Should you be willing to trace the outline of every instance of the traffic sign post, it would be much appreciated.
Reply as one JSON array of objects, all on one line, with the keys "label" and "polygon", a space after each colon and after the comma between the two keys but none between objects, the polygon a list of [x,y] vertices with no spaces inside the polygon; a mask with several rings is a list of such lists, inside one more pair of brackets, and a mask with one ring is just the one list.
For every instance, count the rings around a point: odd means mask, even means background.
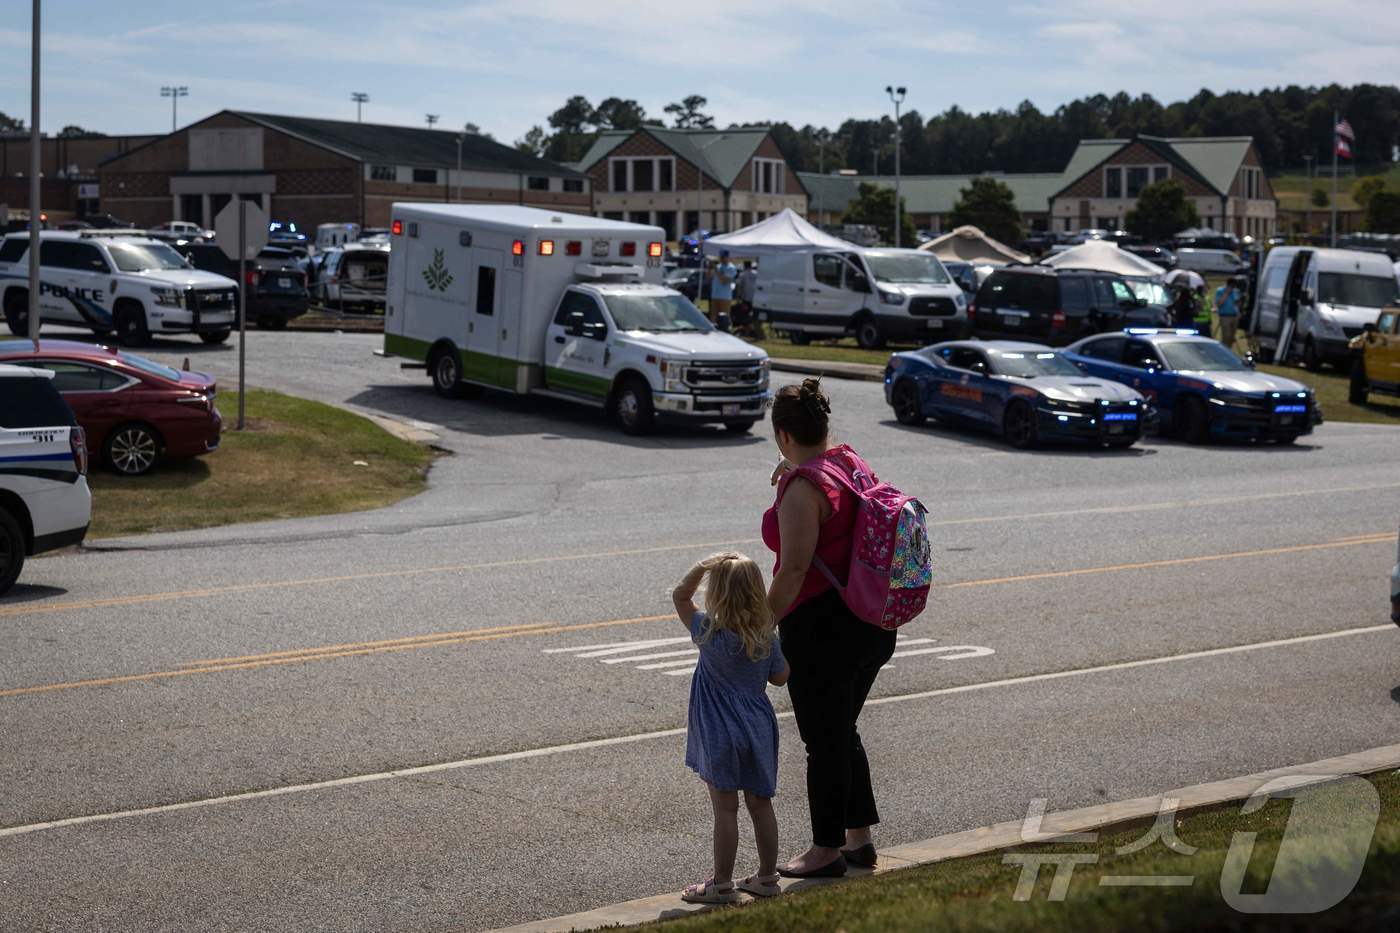
[{"label": "traffic sign post", "polygon": [[239,378],[238,382],[239,402],[237,430],[245,429],[246,395],[246,292],[247,288],[246,261],[255,257],[269,240],[269,226],[268,217],[259,204],[236,197],[217,214],[214,224],[217,244],[227,257],[239,260],[239,297],[238,318],[239,340]]}]

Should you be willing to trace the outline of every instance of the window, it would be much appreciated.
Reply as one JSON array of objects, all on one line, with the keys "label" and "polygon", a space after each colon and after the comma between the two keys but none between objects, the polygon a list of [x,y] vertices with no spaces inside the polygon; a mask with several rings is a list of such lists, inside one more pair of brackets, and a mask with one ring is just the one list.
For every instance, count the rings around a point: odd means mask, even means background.
[{"label": "window", "polygon": [[657,162],[659,184],[656,190],[665,191],[674,190],[674,164],[672,160],[668,159],[662,159]]},{"label": "window", "polygon": [[64,426],[75,423],[71,412],[48,380],[43,378],[24,377],[20,378],[0,378],[0,427],[15,429]]},{"label": "window", "polygon": [[626,160],[618,159],[612,161],[612,181],[611,190],[615,192],[624,192],[629,190],[628,179],[628,163]]},{"label": "window", "polygon": [[562,190],[567,193],[582,193],[584,190],[584,184],[582,179],[564,179],[562,185]]},{"label": "window", "polygon": [[1128,366],[1140,369],[1152,369],[1160,367],[1160,362],[1151,345],[1144,341],[1138,340],[1133,340],[1128,342],[1124,352],[1123,363]]},{"label": "window", "polygon": [[109,266],[98,247],[92,244],[74,243],[73,268],[85,271],[106,274],[111,271]]},{"label": "window", "polygon": [[1083,345],[1081,354],[1088,357],[1115,363],[1121,362],[1126,338],[1114,336],[1091,341]]},{"label": "window", "polygon": [[654,162],[650,160],[633,160],[631,164],[632,176],[630,188],[634,191],[655,191],[655,179]]},{"label": "window", "polygon": [[1263,292],[1265,298],[1276,300],[1281,299],[1289,271],[1288,266],[1280,263],[1271,270],[1265,282]]},{"label": "window", "polygon": [[6,238],[0,248],[0,262],[11,263],[19,261],[27,251],[28,239],[13,238]]},{"label": "window", "polygon": [[1397,301],[1397,284],[1394,278],[1386,276],[1376,276],[1348,273],[1322,273],[1317,276],[1316,301],[1325,303],[1378,308]]},{"label": "window", "polygon": [[841,257],[830,254],[817,254],[813,258],[814,277],[818,283],[834,288],[840,288],[844,262]]},{"label": "window", "polygon": [[1063,307],[1067,310],[1087,311],[1090,306],[1090,295],[1088,285],[1084,277],[1066,277],[1061,280],[1061,291]]},{"label": "window", "polygon": [[1003,272],[995,272],[984,284],[978,294],[977,303],[979,311],[984,308],[1011,307],[1017,306],[1022,292],[1020,281],[1024,276]]},{"label": "window", "polygon": [[1058,308],[1058,279],[1052,275],[1027,275],[1022,287],[1023,307],[1029,310],[1050,313]]},{"label": "window", "polygon": [[1122,169],[1118,167],[1109,167],[1105,169],[1105,198],[1118,198],[1122,197]]},{"label": "window", "polygon": [[1135,198],[1139,196],[1143,188],[1148,184],[1149,174],[1149,168],[1141,166],[1131,166],[1126,169],[1127,180],[1126,185],[1126,192],[1128,197]]},{"label": "window", "polygon": [[674,159],[670,157],[618,157],[611,160],[612,190],[616,192],[645,192],[674,190]]},{"label": "window", "polygon": [[987,372],[987,362],[980,352],[966,347],[953,347],[947,357],[948,365],[961,369],[983,373]]},{"label": "window", "polygon": [[397,181],[397,172],[395,166],[374,164],[370,167],[370,176],[372,180],[385,181]]},{"label": "window", "polygon": [[125,382],[123,378],[114,373],[87,365],[74,362],[51,360],[26,361],[23,365],[52,370],[55,374],[51,384],[61,393],[102,391],[115,388]]},{"label": "window", "polygon": [[476,313],[482,315],[493,315],[495,302],[496,270],[493,266],[480,266],[478,270],[476,298]]},{"label": "window", "polygon": [[527,176],[527,189],[534,191],[549,191],[549,178],[545,176]]},{"label": "window", "polygon": [[752,163],[752,185],[755,193],[774,194],[784,194],[784,161],[775,159],[755,158]]},{"label": "window", "polygon": [[1153,167],[1153,182],[1155,183],[1163,181],[1169,178],[1170,172],[1170,167],[1163,165]]},{"label": "window", "polygon": [[1395,312],[1383,312],[1379,318],[1376,327],[1377,333],[1388,334],[1395,330],[1395,325],[1400,316]]},{"label": "window", "polygon": [[423,184],[437,184],[438,180],[438,169],[413,168],[412,179],[414,183]]},{"label": "window", "polygon": [[40,263],[45,267],[70,269],[80,271],[105,273],[111,271],[98,248],[91,244],[69,241],[41,240]]},{"label": "window", "polygon": [[[568,327],[576,320],[585,325],[603,325],[604,321],[595,301],[590,295],[574,291],[567,291],[563,297],[553,324]],[[574,319],[575,314],[582,316]]]}]

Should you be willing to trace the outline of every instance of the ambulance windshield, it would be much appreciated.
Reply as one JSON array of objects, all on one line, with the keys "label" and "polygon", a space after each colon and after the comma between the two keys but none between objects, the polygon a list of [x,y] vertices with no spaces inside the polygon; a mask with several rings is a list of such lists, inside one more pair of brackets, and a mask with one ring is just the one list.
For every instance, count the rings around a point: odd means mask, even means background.
[{"label": "ambulance windshield", "polygon": [[677,294],[608,294],[603,297],[616,327],[622,331],[677,332],[709,332],[714,328],[700,311],[684,296]]}]

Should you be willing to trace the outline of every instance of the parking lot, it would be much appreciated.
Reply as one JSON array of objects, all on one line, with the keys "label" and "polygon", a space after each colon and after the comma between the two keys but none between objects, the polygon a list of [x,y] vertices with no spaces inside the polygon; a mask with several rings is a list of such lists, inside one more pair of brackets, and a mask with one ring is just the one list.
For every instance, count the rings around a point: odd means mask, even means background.
[{"label": "parking lot", "polygon": [[[0,665],[0,727],[8,740],[0,802],[0,888],[14,929],[65,929],[122,926],[478,930],[678,888],[704,869],[711,827],[703,792],[682,761],[690,647],[670,613],[669,589],[692,560],[722,546],[763,554],[757,530],[776,453],[767,432],[675,431],[627,439],[589,409],[496,394],[465,403],[437,398],[423,374],[373,356],[378,336],[248,332],[249,383],[428,426],[444,450],[425,494],[378,512],[90,542],[85,551],[34,561],[0,613],[9,646]],[[1400,693],[1385,587],[1395,550],[1400,434],[1390,425],[1325,424],[1293,447],[1197,447],[1156,439],[1124,451],[1012,451],[997,439],[942,428],[898,426],[875,383],[829,381],[837,438],[860,449],[880,473],[930,505],[937,587],[927,613],[907,628],[864,717],[884,819],[877,836],[883,846],[1020,817],[1033,796],[1065,809],[1357,750],[1393,741]],[[806,844],[801,747],[779,690],[783,743],[778,804],[784,852]],[[235,384],[237,349],[166,340],[145,355],[215,374],[225,390]]]}]

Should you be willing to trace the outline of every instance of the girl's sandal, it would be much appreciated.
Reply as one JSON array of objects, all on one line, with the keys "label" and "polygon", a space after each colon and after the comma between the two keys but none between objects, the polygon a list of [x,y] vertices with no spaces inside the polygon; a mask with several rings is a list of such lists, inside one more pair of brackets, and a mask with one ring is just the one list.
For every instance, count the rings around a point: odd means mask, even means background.
[{"label": "girl's sandal", "polygon": [[681,896],[683,900],[690,903],[705,904],[729,904],[736,903],[739,896],[732,881],[718,883],[711,879],[704,882],[690,885],[685,888]]},{"label": "girl's sandal", "polygon": [[752,875],[739,882],[738,888],[757,897],[772,897],[781,893],[779,882],[780,876],[776,873],[766,875]]}]

